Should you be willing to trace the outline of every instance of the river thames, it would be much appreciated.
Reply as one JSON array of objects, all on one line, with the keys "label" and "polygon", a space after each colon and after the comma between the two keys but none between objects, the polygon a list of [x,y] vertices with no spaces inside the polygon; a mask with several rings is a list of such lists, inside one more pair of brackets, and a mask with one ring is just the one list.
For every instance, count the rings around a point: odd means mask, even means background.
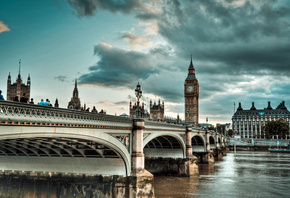
[{"label": "river thames", "polygon": [[200,176],[191,178],[179,177],[155,177],[155,192],[156,198],[181,198],[204,197],[217,197],[221,198],[226,197],[290,197],[290,153],[276,153],[262,152],[241,151],[237,152],[236,160],[233,152],[228,153],[227,156],[224,156],[222,161],[218,161],[211,167],[203,164],[200,168]]}]

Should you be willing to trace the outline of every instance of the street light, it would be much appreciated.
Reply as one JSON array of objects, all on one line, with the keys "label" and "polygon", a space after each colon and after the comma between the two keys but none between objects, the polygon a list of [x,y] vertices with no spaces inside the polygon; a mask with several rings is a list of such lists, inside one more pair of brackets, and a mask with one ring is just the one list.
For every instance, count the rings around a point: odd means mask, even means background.
[{"label": "street light", "polygon": [[138,85],[137,85],[135,90],[135,94],[137,98],[137,107],[136,114],[136,118],[140,118],[140,114],[139,103],[140,103],[139,99],[140,99],[142,95],[141,86],[140,87],[139,83],[138,81]]}]

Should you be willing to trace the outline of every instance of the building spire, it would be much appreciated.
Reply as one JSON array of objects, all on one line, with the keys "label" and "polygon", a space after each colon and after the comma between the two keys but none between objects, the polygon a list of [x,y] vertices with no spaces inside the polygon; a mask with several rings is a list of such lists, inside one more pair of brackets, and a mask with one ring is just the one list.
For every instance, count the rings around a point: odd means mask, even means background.
[{"label": "building spire", "polygon": [[190,64],[189,69],[193,69],[194,71],[194,67],[192,61],[192,53],[191,56],[191,60]]},{"label": "building spire", "polygon": [[17,82],[22,83],[20,71],[21,71],[21,59],[19,59],[19,72],[17,80]]},{"label": "building spire", "polygon": [[21,63],[21,59],[19,59],[19,74],[20,76]]}]

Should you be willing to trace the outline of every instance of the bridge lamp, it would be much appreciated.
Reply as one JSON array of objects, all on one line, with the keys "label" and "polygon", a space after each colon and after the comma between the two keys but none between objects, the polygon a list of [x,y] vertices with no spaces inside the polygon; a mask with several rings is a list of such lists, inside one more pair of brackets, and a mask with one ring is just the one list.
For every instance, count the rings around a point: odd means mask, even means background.
[{"label": "bridge lamp", "polygon": [[140,118],[140,112],[139,105],[140,101],[139,101],[142,96],[141,86],[140,85],[138,81],[138,85],[137,85],[135,90],[135,94],[137,98],[137,105],[136,118]]}]

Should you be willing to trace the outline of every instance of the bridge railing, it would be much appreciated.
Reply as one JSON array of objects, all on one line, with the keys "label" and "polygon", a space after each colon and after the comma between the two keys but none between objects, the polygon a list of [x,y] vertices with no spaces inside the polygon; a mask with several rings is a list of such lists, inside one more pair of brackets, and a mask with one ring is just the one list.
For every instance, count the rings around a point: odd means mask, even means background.
[{"label": "bridge railing", "polygon": [[145,128],[148,129],[162,129],[177,130],[181,130],[185,131],[186,130],[186,126],[182,125],[174,124],[172,123],[158,122],[150,120],[145,120]]},{"label": "bridge railing", "polygon": [[132,119],[122,117],[103,114],[89,112],[83,111],[52,107],[48,106],[43,106],[39,105],[22,103],[18,102],[0,100],[0,122],[3,123],[11,122],[38,123],[52,123],[59,124],[63,123],[68,124],[75,124],[84,125],[88,124],[93,125],[115,126],[132,127]]}]

